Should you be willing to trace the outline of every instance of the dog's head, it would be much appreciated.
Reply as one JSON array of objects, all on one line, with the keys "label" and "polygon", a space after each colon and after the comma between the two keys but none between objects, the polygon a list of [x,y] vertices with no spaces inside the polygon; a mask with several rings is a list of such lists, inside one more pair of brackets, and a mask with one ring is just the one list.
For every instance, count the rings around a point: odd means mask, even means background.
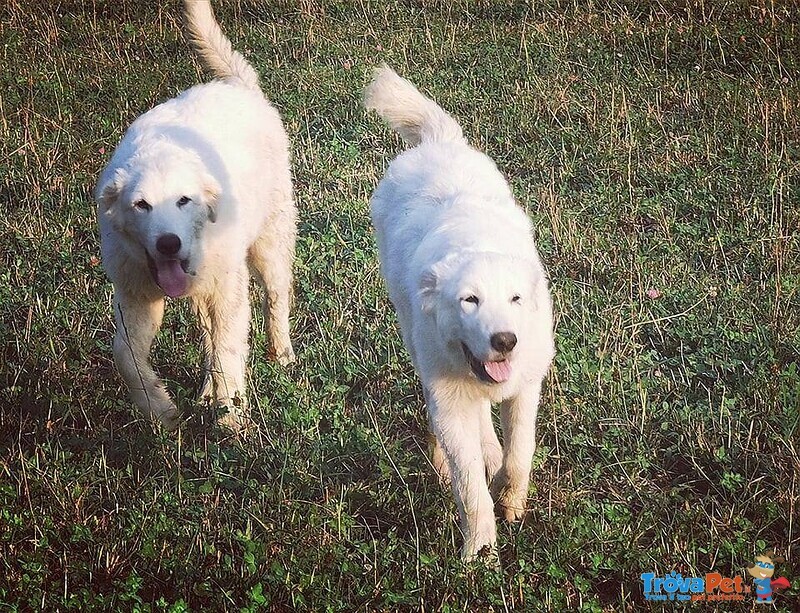
[{"label": "dog's head", "polygon": [[220,189],[219,184],[208,172],[198,157],[174,147],[163,145],[132,157],[125,166],[106,169],[97,185],[95,193],[99,214],[105,216],[136,258],[145,260],[155,281],[167,295],[174,297],[185,295],[188,291],[190,276],[194,274],[202,256],[200,236],[206,223],[216,221],[216,202]]},{"label": "dog's head", "polygon": [[476,378],[487,384],[505,383],[513,376],[515,359],[531,340],[529,329],[537,307],[537,285],[545,282],[539,267],[534,262],[502,254],[478,253],[458,256],[440,261],[423,274],[420,283],[420,302],[422,310],[434,316],[439,336],[448,348],[448,353],[467,365]]}]

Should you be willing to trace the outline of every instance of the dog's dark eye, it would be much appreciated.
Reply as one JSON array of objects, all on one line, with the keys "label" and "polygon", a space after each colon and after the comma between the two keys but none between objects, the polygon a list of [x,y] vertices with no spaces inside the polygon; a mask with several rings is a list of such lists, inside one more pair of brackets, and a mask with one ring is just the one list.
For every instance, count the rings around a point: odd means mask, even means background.
[{"label": "dog's dark eye", "polygon": [[177,207],[181,207],[185,205],[190,202],[191,202],[191,198],[187,196],[182,196],[177,202]]},{"label": "dog's dark eye", "polygon": [[517,294],[513,296],[511,300],[512,303],[519,303],[521,299],[520,295]]},{"label": "dog's dark eye", "polygon": [[152,210],[152,206],[146,201],[142,199],[140,199],[133,203],[133,206],[139,209],[144,211],[148,211]]},{"label": "dog's dark eye", "polygon": [[474,295],[470,295],[464,298],[463,297],[463,301],[471,303],[477,305],[479,304],[479,298]]}]

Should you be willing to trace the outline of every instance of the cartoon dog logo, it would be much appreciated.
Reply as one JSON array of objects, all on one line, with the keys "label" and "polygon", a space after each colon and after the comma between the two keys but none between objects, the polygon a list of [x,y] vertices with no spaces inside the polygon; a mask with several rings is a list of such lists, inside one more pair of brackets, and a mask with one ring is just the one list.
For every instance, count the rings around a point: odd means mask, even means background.
[{"label": "cartoon dog logo", "polygon": [[760,604],[772,603],[773,590],[778,589],[785,589],[791,586],[786,577],[780,577],[774,580],[771,579],[774,573],[776,563],[786,561],[783,557],[775,555],[774,551],[769,551],[762,555],[756,557],[754,564],[748,566],[748,573],[754,578],[754,582],[756,589],[756,602]]}]

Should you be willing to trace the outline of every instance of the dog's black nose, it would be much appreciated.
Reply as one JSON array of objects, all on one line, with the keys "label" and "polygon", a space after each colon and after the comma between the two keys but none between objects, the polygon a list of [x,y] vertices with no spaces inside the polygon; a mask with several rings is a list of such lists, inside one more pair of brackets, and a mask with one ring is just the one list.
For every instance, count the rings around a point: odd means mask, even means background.
[{"label": "dog's black nose", "polygon": [[181,247],[181,240],[176,234],[168,233],[159,237],[156,242],[156,248],[161,255],[169,256],[173,256],[178,253]]},{"label": "dog's black nose", "polygon": [[513,350],[517,343],[517,336],[512,332],[500,332],[492,335],[490,341],[492,348],[501,353],[507,353]]}]

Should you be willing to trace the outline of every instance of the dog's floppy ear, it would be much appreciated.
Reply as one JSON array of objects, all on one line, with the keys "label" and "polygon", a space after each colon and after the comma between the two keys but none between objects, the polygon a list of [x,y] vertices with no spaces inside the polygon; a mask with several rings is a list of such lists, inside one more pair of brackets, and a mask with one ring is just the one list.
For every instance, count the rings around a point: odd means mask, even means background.
[{"label": "dog's floppy ear", "polygon": [[424,313],[428,313],[434,308],[435,300],[442,286],[443,282],[451,276],[453,270],[461,256],[457,254],[449,254],[433,264],[421,274],[419,281],[419,296],[421,308]]},{"label": "dog's floppy ear", "polygon": [[421,308],[424,313],[428,313],[433,309],[433,305],[437,289],[438,281],[438,276],[434,265],[434,267],[424,271],[421,276],[419,282],[419,295]]},{"label": "dog's floppy ear", "polygon": [[207,209],[208,220],[212,223],[215,223],[217,219],[217,202],[221,189],[219,183],[210,174],[206,173],[204,179],[202,196]]},{"label": "dog's floppy ear", "polygon": [[103,212],[108,213],[117,200],[128,179],[128,174],[123,168],[118,168],[108,176],[104,173],[97,185],[95,191],[95,199]]}]

